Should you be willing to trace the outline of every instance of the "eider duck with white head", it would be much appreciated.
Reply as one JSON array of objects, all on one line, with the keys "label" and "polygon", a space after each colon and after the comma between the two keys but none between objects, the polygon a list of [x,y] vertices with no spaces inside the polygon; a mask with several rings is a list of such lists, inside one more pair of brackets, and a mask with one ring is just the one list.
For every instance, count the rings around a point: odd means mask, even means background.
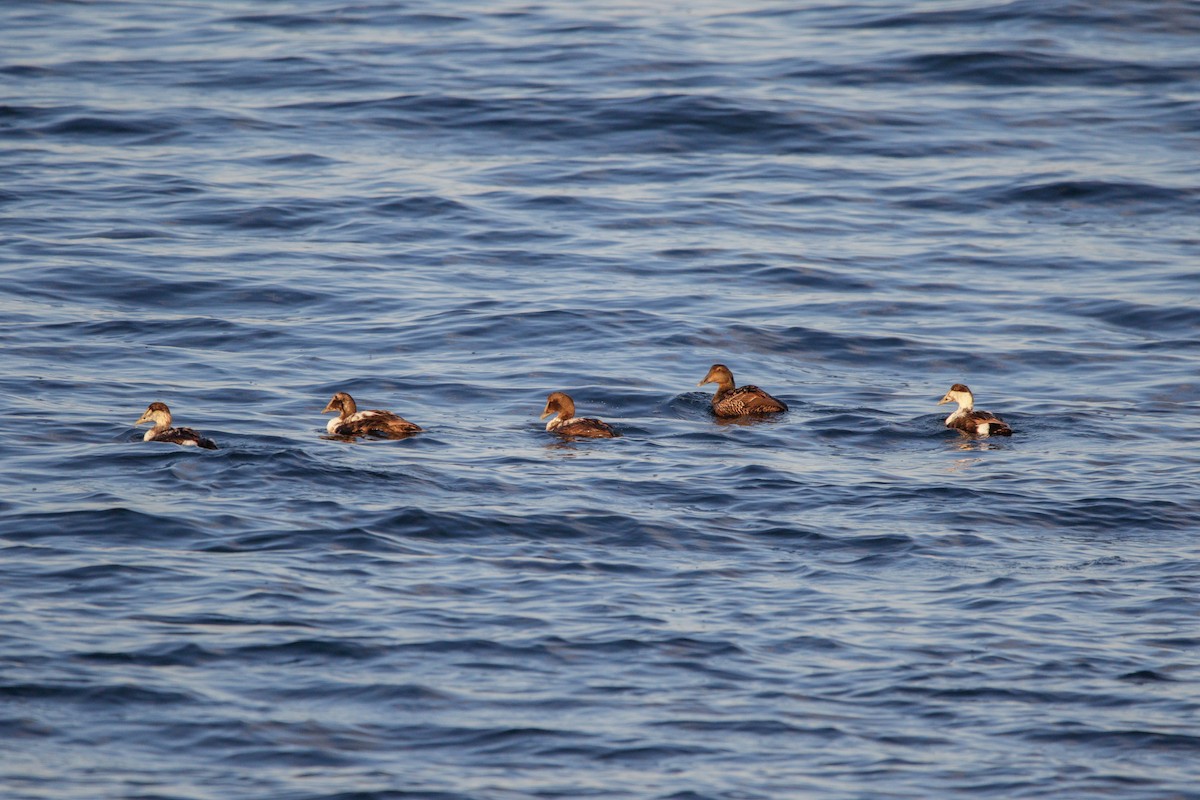
[{"label": "eider duck with white head", "polygon": [[960,407],[945,419],[945,426],[970,434],[981,436],[989,436],[994,435],[1011,436],[1013,431],[1004,421],[989,412],[974,409],[974,399],[971,391],[965,384],[955,383],[937,405],[955,401]]},{"label": "eider duck with white head", "polygon": [[400,438],[421,431],[421,427],[389,411],[377,410],[358,411],[354,400],[347,392],[336,392],[321,413],[334,413],[338,415],[327,423],[327,431],[330,435],[350,437],[355,436],[378,435],[390,438]]},{"label": "eider duck with white head", "polygon": [[788,411],[786,404],[756,386],[748,385],[735,388],[734,378],[729,368],[721,364],[714,364],[698,386],[714,383],[718,385],[712,400],[712,408],[717,417],[735,417],[753,414],[779,413]]},{"label": "eider duck with white head", "polygon": [[135,422],[135,426],[152,422],[152,428],[144,434],[143,441],[157,441],[171,443],[183,446],[193,446],[213,450],[218,449],[214,442],[188,427],[172,427],[172,415],[167,405],[161,402],[152,402],[141,417]]},{"label": "eider duck with white head", "polygon": [[598,419],[575,417],[575,404],[571,397],[565,393],[556,391],[549,395],[540,420],[552,414],[556,415],[546,424],[546,430],[567,437],[590,438],[614,438],[621,435],[607,423]]}]

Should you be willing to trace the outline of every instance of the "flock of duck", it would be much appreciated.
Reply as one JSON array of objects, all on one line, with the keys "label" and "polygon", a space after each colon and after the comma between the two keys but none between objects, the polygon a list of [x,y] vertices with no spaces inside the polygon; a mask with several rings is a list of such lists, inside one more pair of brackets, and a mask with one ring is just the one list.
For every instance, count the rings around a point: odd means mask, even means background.
[{"label": "flock of duck", "polygon": [[[421,427],[389,411],[377,410],[359,411],[353,398],[346,392],[336,392],[322,412],[338,414],[325,426],[329,435],[339,437],[380,436],[390,438],[402,438],[421,431]],[[711,402],[713,413],[721,419],[787,412],[786,404],[754,385],[735,386],[732,372],[723,364],[714,364],[699,385],[716,384],[717,388]],[[621,435],[612,427],[599,419],[575,416],[575,404],[568,394],[556,391],[548,396],[541,418],[554,415],[545,427],[547,431],[568,438],[613,438]],[[965,384],[955,383],[937,405],[955,401],[959,407],[945,419],[945,425],[972,436],[1012,435],[1011,427],[989,412],[975,409],[972,391]],[[187,427],[173,427],[170,409],[163,402],[153,402],[134,425],[153,424],[142,439],[217,450],[217,445],[210,439]]]}]

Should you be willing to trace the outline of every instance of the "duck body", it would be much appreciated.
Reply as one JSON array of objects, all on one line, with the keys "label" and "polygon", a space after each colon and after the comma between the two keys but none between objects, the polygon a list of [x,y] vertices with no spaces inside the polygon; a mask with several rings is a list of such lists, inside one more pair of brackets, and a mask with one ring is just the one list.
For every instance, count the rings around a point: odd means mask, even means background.
[{"label": "duck body", "polygon": [[154,402],[149,405],[147,409],[134,425],[152,423],[153,427],[144,434],[143,441],[156,441],[213,450],[219,449],[216,444],[193,429],[185,427],[172,427],[172,418],[170,410],[164,403]]},{"label": "duck body", "polygon": [[954,384],[937,405],[956,401],[960,407],[945,419],[945,426],[971,435],[982,436],[991,436],[996,435],[1011,436],[1013,432],[1009,425],[988,411],[974,409],[974,400],[972,391],[964,384]]},{"label": "duck body", "polygon": [[401,438],[410,434],[422,431],[421,427],[389,411],[377,410],[358,411],[354,400],[348,393],[338,392],[331,399],[322,413],[335,413],[339,415],[329,421],[326,428],[328,433],[335,436],[354,436],[379,435],[391,438]]},{"label": "duck body", "polygon": [[551,414],[557,415],[546,424],[546,430],[565,437],[588,438],[615,438],[621,435],[606,422],[593,418],[575,417],[575,406],[571,397],[562,392],[554,392],[548,396],[546,405],[540,417],[542,419]]},{"label": "duck body", "polygon": [[732,374],[728,367],[721,364],[714,364],[698,386],[703,386],[710,383],[717,383],[717,389],[712,399],[712,411],[719,417],[734,417],[755,414],[781,413],[788,410],[787,405],[758,387],[749,385],[736,388]]}]

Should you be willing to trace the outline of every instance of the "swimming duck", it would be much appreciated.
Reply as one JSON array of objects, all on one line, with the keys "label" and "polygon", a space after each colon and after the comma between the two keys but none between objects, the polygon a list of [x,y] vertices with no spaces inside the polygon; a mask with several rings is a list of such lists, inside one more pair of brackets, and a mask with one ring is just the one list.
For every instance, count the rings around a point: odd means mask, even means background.
[{"label": "swimming duck", "polygon": [[774,413],[787,411],[787,405],[755,386],[747,385],[736,389],[733,376],[729,368],[721,364],[714,364],[698,386],[713,383],[717,383],[717,389],[712,399],[712,411],[719,417],[735,417],[750,414]]},{"label": "swimming duck", "polygon": [[952,401],[958,403],[959,408],[946,418],[944,426],[957,429],[966,433],[983,436],[996,435],[1012,436],[1012,429],[1004,422],[989,412],[974,409],[974,399],[971,391],[965,384],[955,383],[938,403],[940,405]]},{"label": "swimming duck", "polygon": [[423,430],[418,426],[389,411],[375,410],[357,411],[356,403],[348,393],[340,392],[334,394],[322,413],[337,413],[338,415],[327,423],[327,431],[330,435],[341,436],[358,436],[376,434],[392,438],[398,438]]},{"label": "swimming duck", "polygon": [[549,395],[540,420],[553,413],[558,413],[546,426],[547,431],[570,437],[597,438],[614,438],[620,436],[612,427],[598,419],[575,417],[575,406],[571,397],[562,392],[554,392]]},{"label": "swimming duck", "polygon": [[184,427],[171,427],[172,415],[167,405],[161,402],[152,402],[141,417],[135,422],[135,426],[153,422],[153,427],[144,434],[143,441],[158,441],[172,443],[184,446],[195,446],[206,449],[218,449],[215,443],[192,429]]}]

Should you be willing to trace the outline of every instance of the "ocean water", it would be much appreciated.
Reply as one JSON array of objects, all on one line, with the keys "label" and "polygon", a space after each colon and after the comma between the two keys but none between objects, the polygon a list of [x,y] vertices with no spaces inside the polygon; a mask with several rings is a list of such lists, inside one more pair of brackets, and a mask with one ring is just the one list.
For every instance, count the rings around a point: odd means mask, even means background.
[{"label": "ocean water", "polygon": [[[334,799],[459,798],[1200,798],[1200,5],[1195,2],[508,2],[95,2],[0,4],[0,603],[0,795],[6,798]],[[787,401],[790,412],[768,420],[717,422],[697,382],[715,361]],[[323,406],[338,389],[427,428],[403,441],[324,439]],[[944,428],[937,400],[957,381],[1015,427],[1013,438],[972,440]],[[558,441],[537,417],[555,389],[623,432],[615,441]],[[214,452],[144,442],[132,422],[156,399],[221,446]]]}]

